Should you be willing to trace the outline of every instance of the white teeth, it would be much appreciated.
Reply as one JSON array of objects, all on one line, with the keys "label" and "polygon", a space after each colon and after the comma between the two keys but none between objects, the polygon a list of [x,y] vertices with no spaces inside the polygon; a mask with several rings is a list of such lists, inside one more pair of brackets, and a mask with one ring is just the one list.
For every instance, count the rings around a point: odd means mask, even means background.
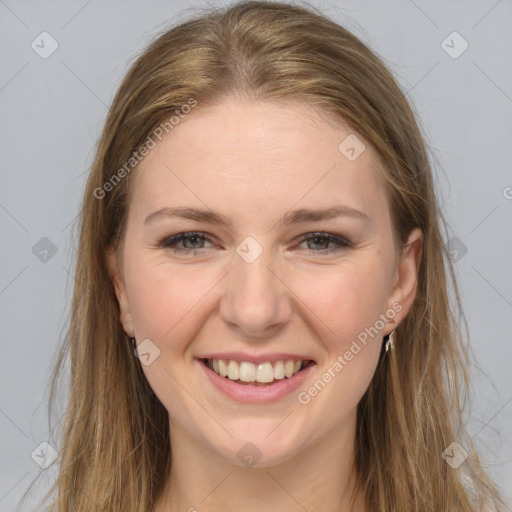
[{"label": "white teeth", "polygon": [[230,380],[239,380],[239,367],[238,363],[232,360],[231,359],[229,363],[227,368],[228,372],[227,375]]},{"label": "white teeth", "polygon": [[254,382],[256,379],[256,368],[254,364],[249,362],[242,362],[240,365],[239,377],[241,381],[246,382]]},{"label": "white teeth", "polygon": [[[223,377],[227,377],[228,373],[227,368],[227,366],[224,360],[218,360],[219,369],[218,373]],[[215,364],[213,368],[215,372]]]},{"label": "white teeth", "polygon": [[257,368],[257,373],[256,380],[261,383],[268,383],[274,381],[274,371],[272,366],[270,362],[260,363]]},{"label": "white teeth", "polygon": [[275,363],[274,370],[274,377],[276,380],[280,380],[285,378],[285,372],[284,365],[283,361],[278,361]]},{"label": "white teeth", "polygon": [[232,360],[213,359],[215,360],[207,360],[207,365],[216,373],[222,377],[226,377],[234,381],[238,380],[249,383],[255,382],[262,383],[270,383],[276,380],[281,380],[285,378],[290,378],[301,370],[307,363],[307,361],[298,360],[276,361],[273,365],[271,362],[267,362],[256,364],[244,361],[240,362]]}]

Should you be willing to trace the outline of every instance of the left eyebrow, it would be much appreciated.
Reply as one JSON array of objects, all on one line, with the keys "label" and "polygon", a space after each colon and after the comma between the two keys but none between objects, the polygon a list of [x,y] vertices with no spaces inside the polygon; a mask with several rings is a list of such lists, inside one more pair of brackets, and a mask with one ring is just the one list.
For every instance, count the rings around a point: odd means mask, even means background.
[{"label": "left eyebrow", "polygon": [[[317,222],[343,216],[350,217],[369,223],[371,219],[364,213],[354,208],[342,205],[319,209],[302,209],[294,210],[285,214],[280,221],[281,224],[287,226],[311,222]],[[178,217],[216,225],[222,225],[231,230],[233,224],[221,214],[210,210],[201,209],[186,207],[167,207],[157,210],[146,217],[144,224],[148,224],[162,217],[167,218]]]},{"label": "left eyebrow", "polygon": [[339,205],[321,209],[302,209],[291,211],[284,215],[281,221],[283,225],[289,225],[326,220],[342,216],[351,217],[369,223],[370,219],[367,214],[349,206]]}]

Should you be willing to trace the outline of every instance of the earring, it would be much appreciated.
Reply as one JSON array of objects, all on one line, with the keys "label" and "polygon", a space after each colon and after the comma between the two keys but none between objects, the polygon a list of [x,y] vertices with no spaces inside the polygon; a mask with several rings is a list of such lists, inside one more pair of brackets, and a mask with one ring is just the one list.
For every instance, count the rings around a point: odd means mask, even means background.
[{"label": "earring", "polygon": [[385,348],[386,352],[388,352],[394,350],[394,338],[395,330],[393,330],[387,337],[387,339],[385,343]]},{"label": "earring", "polygon": [[127,327],[125,326],[126,331],[128,331],[127,335],[133,346],[134,351],[137,347],[136,346],[135,332],[133,327]]}]

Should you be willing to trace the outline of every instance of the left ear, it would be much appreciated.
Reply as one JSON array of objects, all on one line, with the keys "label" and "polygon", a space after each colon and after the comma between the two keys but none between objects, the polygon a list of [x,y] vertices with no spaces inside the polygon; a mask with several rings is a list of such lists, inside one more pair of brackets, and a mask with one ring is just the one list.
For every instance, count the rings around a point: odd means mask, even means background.
[{"label": "left ear", "polygon": [[[418,285],[419,270],[421,262],[423,242],[423,233],[419,228],[415,228],[411,232],[399,258],[394,277],[393,287],[390,294],[388,307],[396,310],[397,312],[394,325],[390,325],[389,330],[388,334],[406,317],[415,299]],[[401,310],[392,307],[393,303],[401,305]]]}]

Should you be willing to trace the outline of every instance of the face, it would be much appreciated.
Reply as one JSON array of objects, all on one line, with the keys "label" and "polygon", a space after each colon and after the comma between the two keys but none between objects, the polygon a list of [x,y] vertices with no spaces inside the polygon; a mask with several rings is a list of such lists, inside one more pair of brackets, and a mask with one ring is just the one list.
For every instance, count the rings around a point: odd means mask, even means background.
[{"label": "face", "polygon": [[153,390],[169,412],[171,440],[184,432],[212,455],[242,466],[241,448],[261,454],[260,467],[281,463],[354,425],[358,403],[370,383],[377,364],[384,335],[390,333],[406,315],[414,298],[421,235],[414,231],[405,250],[398,255],[394,247],[388,202],[378,173],[379,159],[367,141],[361,155],[340,143],[354,132],[338,123],[328,122],[306,104],[239,101],[230,98],[217,105],[196,109],[153,149],[135,172],[124,241],[117,261],[111,251],[108,258],[120,305],[122,324],[134,329],[146,376]]}]

